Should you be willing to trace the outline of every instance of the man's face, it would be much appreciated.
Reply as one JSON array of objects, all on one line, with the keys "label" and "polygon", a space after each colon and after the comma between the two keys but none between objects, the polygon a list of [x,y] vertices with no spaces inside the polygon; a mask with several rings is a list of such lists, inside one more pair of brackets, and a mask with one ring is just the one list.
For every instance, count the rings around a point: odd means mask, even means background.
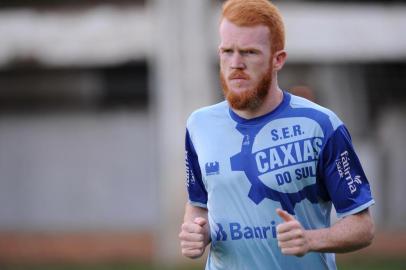
[{"label": "man's face", "polygon": [[220,26],[220,33],[221,43],[219,47],[220,65],[220,77],[226,99],[234,109],[241,110],[255,110],[261,105],[267,94],[272,80],[271,51],[271,46],[269,36],[269,30],[266,26],[261,25],[250,27],[241,27],[236,25],[224,18]]}]

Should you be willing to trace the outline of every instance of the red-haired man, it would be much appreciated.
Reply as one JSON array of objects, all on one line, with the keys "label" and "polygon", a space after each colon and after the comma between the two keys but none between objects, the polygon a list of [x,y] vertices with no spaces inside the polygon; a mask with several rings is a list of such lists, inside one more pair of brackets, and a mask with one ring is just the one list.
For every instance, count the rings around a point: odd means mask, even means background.
[{"label": "red-haired man", "polygon": [[[349,133],[339,118],[331,111],[307,100],[282,91],[278,86],[277,75],[284,65],[287,55],[284,49],[284,28],[281,15],[276,7],[266,0],[228,0],[223,6],[220,28],[221,43],[219,49],[221,83],[226,100],[218,104],[197,110],[188,118],[186,136],[186,150],[187,184],[189,197],[180,234],[181,246],[183,255],[192,258],[201,257],[208,243],[212,244],[205,269],[336,269],[334,253],[354,251],[368,245],[372,242],[374,226],[368,208],[374,203],[368,182],[353,147]],[[335,225],[330,225],[330,212],[333,204],[340,219]]]}]

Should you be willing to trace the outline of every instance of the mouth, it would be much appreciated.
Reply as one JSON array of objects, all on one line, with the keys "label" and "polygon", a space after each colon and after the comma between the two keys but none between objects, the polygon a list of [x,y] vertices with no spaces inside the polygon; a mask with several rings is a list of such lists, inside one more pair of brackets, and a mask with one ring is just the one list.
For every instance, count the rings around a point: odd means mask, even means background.
[{"label": "mouth", "polygon": [[234,77],[229,79],[232,81],[233,80],[248,80],[244,77]]},{"label": "mouth", "polygon": [[247,80],[245,79],[233,79],[230,81],[231,85],[237,86],[239,88],[243,86],[243,84],[244,86]]},{"label": "mouth", "polygon": [[239,88],[242,85],[247,83],[248,79],[243,77],[234,77],[236,78],[232,78],[228,81],[231,83],[235,85],[236,84]]}]

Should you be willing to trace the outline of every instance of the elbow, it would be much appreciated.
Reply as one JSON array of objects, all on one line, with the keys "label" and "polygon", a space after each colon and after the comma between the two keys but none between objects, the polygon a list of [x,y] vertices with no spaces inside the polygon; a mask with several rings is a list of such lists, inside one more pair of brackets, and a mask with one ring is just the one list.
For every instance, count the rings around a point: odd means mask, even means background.
[{"label": "elbow", "polygon": [[371,220],[373,219],[369,219],[364,225],[364,237],[360,239],[363,239],[361,246],[363,246],[360,248],[363,248],[371,245],[373,242],[375,235],[375,226],[373,221]]},{"label": "elbow", "polygon": [[364,246],[368,246],[371,245],[375,236],[375,226],[372,220],[371,220],[369,225],[368,223],[368,228],[366,232],[366,239],[365,243],[366,245]]}]

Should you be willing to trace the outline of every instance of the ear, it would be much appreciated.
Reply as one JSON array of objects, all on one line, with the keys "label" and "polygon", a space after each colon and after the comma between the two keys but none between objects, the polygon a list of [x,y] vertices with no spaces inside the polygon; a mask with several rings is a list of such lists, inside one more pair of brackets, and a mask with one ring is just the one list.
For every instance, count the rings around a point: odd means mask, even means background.
[{"label": "ear", "polygon": [[273,69],[274,71],[278,71],[281,70],[285,63],[287,58],[287,53],[285,50],[282,50],[275,52],[273,56],[273,60],[272,65],[273,63]]}]

